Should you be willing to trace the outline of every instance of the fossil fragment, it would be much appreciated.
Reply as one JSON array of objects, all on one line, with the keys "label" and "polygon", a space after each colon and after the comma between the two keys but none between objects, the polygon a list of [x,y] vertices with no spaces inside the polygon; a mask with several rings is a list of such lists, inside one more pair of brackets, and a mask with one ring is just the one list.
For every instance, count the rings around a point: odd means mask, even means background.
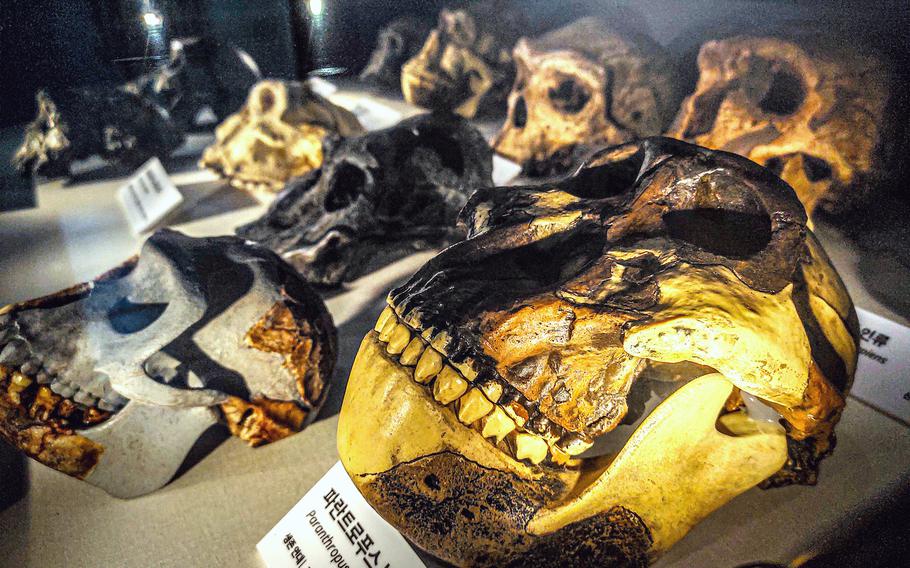
[{"label": "fossil fragment", "polygon": [[325,398],[335,360],[336,332],[321,300],[293,270],[268,250],[232,237],[193,239],[171,231],[159,231],[149,238],[138,257],[92,281],[52,295],[0,309],[0,437],[42,463],[105,489],[117,497],[133,497],[155,490],[169,481],[201,433],[223,420],[233,433],[253,445],[274,441],[301,430],[315,416]]},{"label": "fossil fragment", "polygon": [[361,81],[372,82],[385,87],[399,88],[401,83],[401,69],[404,63],[417,53],[431,29],[430,24],[417,18],[405,16],[394,20],[380,31],[375,49],[371,54],[369,61],[358,77]]},{"label": "fossil fragment", "polygon": [[289,179],[305,174],[319,167],[323,160],[323,141],[330,135],[350,136],[362,133],[363,129],[353,114],[316,94],[304,83],[267,80],[259,83],[251,89],[247,103],[239,112],[230,116],[216,128],[216,142],[205,150],[199,166],[209,168],[230,180],[231,185],[244,190],[280,191]]},{"label": "fossil fragment", "polygon": [[837,45],[811,36],[795,40],[771,37],[738,37],[707,42],[701,47],[698,59],[700,76],[695,92],[684,101],[669,135],[709,147],[738,153],[768,167],[791,185],[810,214],[817,206],[835,212],[863,200],[874,183],[881,178],[888,154],[885,108],[889,97],[889,74],[882,61],[870,53],[858,53],[855,46],[845,42]]},{"label": "fossil fragment", "polygon": [[394,127],[341,141],[332,151],[322,168],[291,182],[262,218],[237,230],[239,235],[259,242],[278,252],[311,282],[326,285],[335,285],[352,280],[372,269],[414,251],[444,246],[464,237],[463,229],[456,227],[456,217],[475,188],[492,184],[492,153],[481,135],[463,119],[454,115],[440,116],[428,114],[403,121]]},{"label": "fossil fragment", "polygon": [[523,16],[506,1],[493,0],[485,2],[471,3],[460,9],[442,9],[437,27],[430,32],[418,53],[404,64],[401,70],[401,86],[404,97],[408,102],[434,110],[454,112],[467,118],[500,111],[514,75],[512,59],[510,53],[513,45],[527,25]]},{"label": "fossil fragment", "polygon": [[520,38],[513,51],[516,70],[515,82],[508,99],[508,116],[494,142],[496,152],[523,165],[527,173],[537,175],[564,172],[577,163],[587,150],[660,134],[670,122],[678,107],[678,79],[675,67],[661,47],[644,35],[619,32],[597,18],[587,17],[534,39]]},{"label": "fossil fragment", "polygon": [[[599,151],[574,175],[552,185],[480,189],[462,212],[469,238],[446,249],[388,297],[388,305],[362,343],[351,374],[339,420],[338,445],[343,464],[369,502],[410,540],[443,560],[459,566],[643,566],[669,547],[705,516],[735,496],[758,484],[814,483],[819,461],[833,449],[833,433],[855,370],[859,328],[850,298],[806,223],[806,215],[791,188],[768,171],[741,157],[664,138],[651,138]],[[602,455],[581,454],[605,443],[614,449]]]}]

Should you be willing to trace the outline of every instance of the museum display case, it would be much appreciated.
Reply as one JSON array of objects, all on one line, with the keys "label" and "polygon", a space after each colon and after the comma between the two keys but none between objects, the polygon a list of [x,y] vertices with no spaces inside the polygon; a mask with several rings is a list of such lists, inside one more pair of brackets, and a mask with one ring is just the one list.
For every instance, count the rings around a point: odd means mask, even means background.
[{"label": "museum display case", "polygon": [[[738,1],[464,0],[270,0],[265,1],[83,0],[15,6],[0,38],[0,523],[0,555],[12,566],[729,566],[896,566],[910,553],[906,515],[910,477],[910,227],[910,159],[910,8],[904,3]],[[278,535],[281,562],[256,549],[288,511],[333,475],[344,475],[352,517],[341,514],[339,492],[295,534]],[[325,562],[300,534],[317,528],[335,551]],[[372,542],[369,523],[396,534],[396,540]]]}]

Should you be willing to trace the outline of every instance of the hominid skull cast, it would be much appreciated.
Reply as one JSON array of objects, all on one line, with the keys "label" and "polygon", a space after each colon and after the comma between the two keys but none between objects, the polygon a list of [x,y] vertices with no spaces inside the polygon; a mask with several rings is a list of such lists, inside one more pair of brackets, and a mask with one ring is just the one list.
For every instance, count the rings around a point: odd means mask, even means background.
[{"label": "hominid skull cast", "polygon": [[517,72],[514,86],[508,100],[508,116],[493,144],[496,152],[523,165],[527,173],[534,175],[564,172],[577,163],[587,150],[628,141],[635,138],[660,134],[673,118],[678,104],[678,80],[674,66],[661,47],[645,36],[624,34],[616,31],[597,18],[588,17],[532,40],[525,38],[519,40],[513,51]]},{"label": "hominid skull cast", "polygon": [[387,87],[400,87],[401,66],[420,50],[422,43],[428,34],[431,28],[430,24],[420,19],[406,16],[394,20],[381,30],[377,39],[376,46],[371,54],[369,61],[359,75],[360,81],[371,82]]},{"label": "hominid skull cast", "polygon": [[708,147],[738,153],[768,167],[791,185],[810,214],[818,206],[830,211],[837,211],[863,199],[874,181],[880,179],[886,152],[884,115],[889,91],[887,71],[880,60],[867,53],[857,54],[847,45],[833,45],[811,38],[795,41],[769,37],[738,37],[707,42],[701,47],[698,59],[700,75],[695,92],[684,101],[669,135]]},{"label": "hominid skull cast", "polygon": [[291,182],[262,218],[238,229],[238,235],[260,242],[280,254],[311,282],[331,286],[350,281],[391,261],[415,251],[445,246],[463,238],[465,232],[455,223],[458,215],[474,188],[492,185],[492,153],[481,134],[463,119],[454,115],[424,114],[401,122],[390,128],[343,140],[334,147],[320,170]]},{"label": "hominid skull cast", "polygon": [[334,325],[321,300],[293,270],[270,251],[234,237],[194,239],[164,229],[149,237],[139,256],[95,280],[46,297],[8,306],[0,312],[0,437],[41,463],[100,487],[119,498],[145,494],[168,483],[202,432],[222,420],[233,434],[255,446],[280,439],[301,430],[316,414],[326,395],[335,361],[336,342]]},{"label": "hominid skull cast", "polygon": [[231,185],[244,190],[280,191],[288,180],[318,168],[323,160],[323,141],[330,135],[350,136],[362,133],[363,129],[354,115],[313,92],[303,83],[269,80],[258,83],[251,89],[246,106],[226,119],[215,130],[216,142],[204,150],[199,166],[211,169],[229,180]]},{"label": "hominid skull cast", "polygon": [[338,449],[346,469],[372,506],[414,543],[444,560],[462,566],[642,566],[683,536],[693,525],[734,496],[758,484],[813,483],[819,460],[833,448],[833,433],[855,370],[858,326],[850,298],[812,233],[793,191],[770,172],[741,157],[664,138],[653,138],[600,151],[573,176],[552,186],[479,189],[463,212],[470,237],[445,250],[389,295],[389,306],[364,340],[354,364],[339,421]]}]

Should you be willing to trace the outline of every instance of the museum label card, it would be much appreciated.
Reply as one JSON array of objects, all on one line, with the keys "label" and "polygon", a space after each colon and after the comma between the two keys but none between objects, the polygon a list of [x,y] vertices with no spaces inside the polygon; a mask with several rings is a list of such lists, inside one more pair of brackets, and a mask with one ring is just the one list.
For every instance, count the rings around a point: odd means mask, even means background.
[{"label": "museum label card", "polygon": [[860,326],[860,349],[856,377],[850,392],[852,396],[901,421],[906,425],[910,425],[910,328],[904,326],[862,309],[857,309]]},{"label": "museum label card", "polygon": [[269,568],[299,568],[348,567],[407,568],[424,566],[408,543],[394,528],[381,518],[363,498],[339,461],[322,478],[256,546],[259,554]]},{"label": "museum label card", "polygon": [[154,157],[148,161],[122,186],[117,190],[117,197],[125,211],[127,219],[134,233],[140,234],[152,228],[183,203],[184,197],[171,180],[158,158]]}]

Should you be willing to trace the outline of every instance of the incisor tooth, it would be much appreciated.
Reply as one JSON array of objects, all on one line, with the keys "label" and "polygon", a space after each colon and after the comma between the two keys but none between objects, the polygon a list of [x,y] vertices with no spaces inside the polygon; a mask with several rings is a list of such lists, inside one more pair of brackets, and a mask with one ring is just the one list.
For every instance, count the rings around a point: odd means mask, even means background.
[{"label": "incisor tooth", "polygon": [[516,428],[514,421],[503,411],[501,407],[496,406],[492,412],[483,418],[482,423],[482,435],[486,438],[495,438],[498,443],[508,434]]},{"label": "incisor tooth", "polygon": [[441,404],[446,405],[456,400],[464,394],[469,384],[450,366],[445,364],[437,377],[433,387],[434,398]]},{"label": "incisor tooth", "polygon": [[459,399],[458,416],[459,420],[466,425],[470,425],[485,416],[492,410],[494,405],[488,400],[479,389],[473,388]]},{"label": "incisor tooth", "polygon": [[388,305],[381,313],[374,327],[375,332],[380,332],[388,321],[391,316],[395,315],[393,309]]},{"label": "incisor tooth", "polygon": [[547,456],[548,447],[544,439],[529,433],[520,432],[515,435],[514,441],[515,457],[520,460],[526,459],[535,465],[541,463]]},{"label": "incisor tooth", "polygon": [[490,381],[483,384],[481,388],[486,396],[490,401],[494,403],[498,402],[502,394],[503,390],[502,385],[495,381]]},{"label": "incisor tooth", "polygon": [[388,342],[393,332],[398,325],[396,317],[390,317],[384,324],[382,328],[379,332],[378,340],[384,343]]},{"label": "incisor tooth", "polygon": [[420,383],[425,384],[433,377],[442,370],[442,356],[432,348],[427,348],[424,352],[417,364],[414,375],[415,380]]},{"label": "incisor tooth", "polygon": [[408,344],[411,338],[411,333],[407,326],[398,323],[391,334],[387,348],[387,352],[394,355],[400,354]]},{"label": "incisor tooth", "polygon": [[424,350],[424,344],[419,337],[414,337],[403,351],[399,360],[399,364],[411,366],[417,363]]}]

